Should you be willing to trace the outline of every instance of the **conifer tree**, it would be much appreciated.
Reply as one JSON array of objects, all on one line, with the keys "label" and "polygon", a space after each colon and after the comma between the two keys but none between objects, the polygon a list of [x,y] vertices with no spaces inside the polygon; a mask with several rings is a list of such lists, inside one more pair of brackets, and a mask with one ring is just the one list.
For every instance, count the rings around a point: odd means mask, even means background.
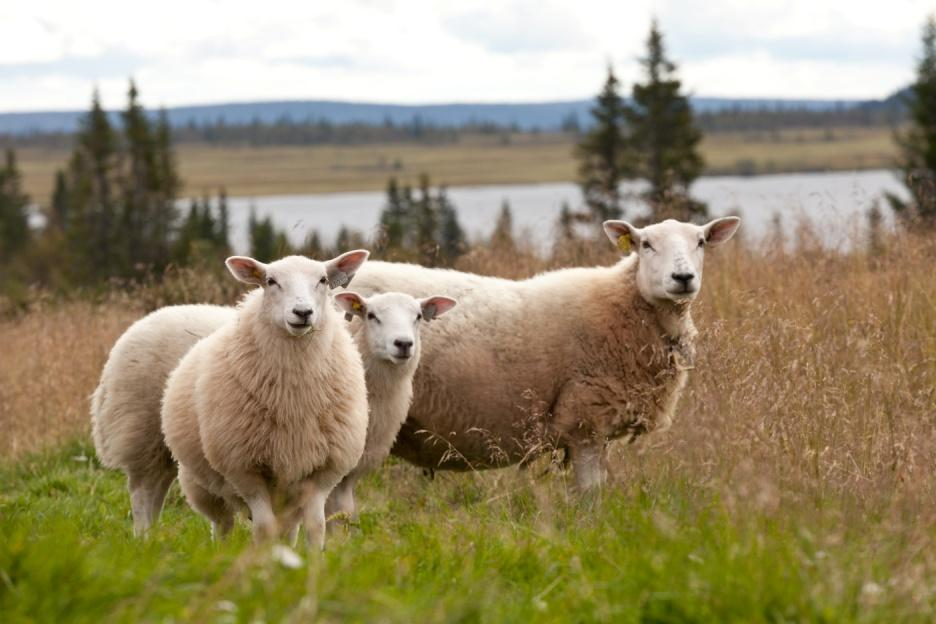
[{"label": "conifer tree", "polygon": [[218,211],[219,212],[217,242],[223,253],[226,254],[230,251],[229,234],[229,212],[226,189],[222,187],[219,192],[218,200],[219,204]]},{"label": "conifer tree", "polygon": [[115,198],[115,177],[118,157],[116,137],[107,114],[101,106],[99,95],[94,91],[91,110],[81,123],[81,128],[76,138],[76,147],[69,162],[66,174],[67,200],[58,205],[68,207],[62,226],[68,255],[66,264],[70,278],[78,283],[89,283],[110,275],[118,274],[126,268],[125,259],[118,249],[120,235],[117,205]]},{"label": "conifer tree", "polygon": [[385,240],[385,246],[389,249],[397,249],[403,246],[406,229],[407,211],[396,178],[389,178],[387,189],[387,202],[381,214],[381,226]]},{"label": "conifer tree", "polygon": [[55,177],[54,188],[51,202],[50,227],[58,230],[62,230],[68,218],[68,210],[69,194],[66,173],[62,170],[57,170]]},{"label": "conifer tree", "polygon": [[622,212],[620,186],[621,182],[632,175],[633,165],[627,138],[626,104],[619,94],[619,82],[609,65],[607,78],[592,110],[593,126],[582,138],[576,149],[576,155],[579,162],[579,183],[592,219],[598,221],[620,217]]},{"label": "conifer tree", "polygon": [[326,255],[326,251],[323,246],[319,232],[316,230],[312,230],[307,236],[305,241],[300,251],[301,254],[313,259],[318,260],[324,259]]},{"label": "conifer tree", "polygon": [[507,253],[511,253],[515,251],[515,243],[513,235],[513,226],[511,209],[508,201],[504,200],[493,232],[491,238],[491,246],[495,251]]},{"label": "conifer tree", "polygon": [[703,136],[695,124],[687,95],[680,94],[681,82],[676,76],[676,66],[666,55],[662,35],[654,19],[647,41],[647,55],[639,60],[645,74],[645,82],[634,84],[632,92],[632,102],[627,111],[630,130],[630,140],[634,153],[638,176],[647,180],[651,187],[644,196],[652,208],[655,221],[671,215],[686,220],[703,216],[708,212],[705,205],[689,198],[689,186],[702,173],[704,162],[697,148]]},{"label": "conifer tree", "polygon": [[432,266],[438,252],[437,234],[439,221],[435,203],[432,198],[428,175],[423,174],[420,178],[419,197],[416,202],[413,210],[414,234],[414,243],[426,265]]},{"label": "conifer tree", "polygon": [[451,266],[458,257],[464,253],[466,245],[465,234],[458,221],[456,210],[449,200],[443,186],[438,192],[435,202],[439,221],[438,248],[446,264]]},{"label": "conifer tree", "polygon": [[8,262],[25,247],[31,237],[27,209],[29,201],[27,196],[23,193],[21,183],[21,175],[17,166],[15,154],[12,149],[7,149],[5,156],[5,161],[0,169],[0,264]]},{"label": "conifer tree", "polygon": [[270,262],[276,259],[276,247],[277,241],[271,218],[268,216],[261,220],[257,219],[255,207],[251,206],[248,225],[250,244],[250,256],[262,262]]},{"label": "conifer tree", "polygon": [[924,24],[922,36],[922,53],[917,64],[917,77],[908,94],[907,103],[910,120],[909,129],[896,137],[900,152],[898,164],[902,179],[909,192],[910,200],[906,201],[892,194],[887,194],[888,203],[905,224],[911,224],[936,229],[936,15],[931,15]]}]

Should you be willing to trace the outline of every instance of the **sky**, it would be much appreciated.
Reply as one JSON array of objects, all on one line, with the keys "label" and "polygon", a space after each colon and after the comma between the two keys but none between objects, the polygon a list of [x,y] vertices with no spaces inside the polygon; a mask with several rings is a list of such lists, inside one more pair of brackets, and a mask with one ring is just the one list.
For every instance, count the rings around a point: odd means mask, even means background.
[{"label": "sky", "polygon": [[923,22],[936,5],[932,0],[785,0],[569,0],[371,0],[303,1],[165,0],[145,2],[98,0],[0,0],[0,111],[71,110],[87,108],[93,87],[98,86],[106,108],[122,107],[129,77],[135,77],[147,107],[257,100],[327,99],[392,103],[523,102],[587,98],[598,92],[610,61],[626,86],[640,77],[639,62],[652,17],[656,17],[687,90],[699,96],[846,99],[883,97],[911,81]]}]

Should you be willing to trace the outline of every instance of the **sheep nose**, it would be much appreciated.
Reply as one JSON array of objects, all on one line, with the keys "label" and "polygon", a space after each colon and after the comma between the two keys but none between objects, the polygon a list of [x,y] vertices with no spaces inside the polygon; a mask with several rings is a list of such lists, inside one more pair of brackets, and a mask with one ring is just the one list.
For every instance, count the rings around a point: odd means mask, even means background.
[{"label": "sheep nose", "polygon": [[688,286],[690,282],[694,279],[694,275],[691,273],[672,273],[671,275],[672,279],[683,284],[684,286]]},{"label": "sheep nose", "polygon": [[401,355],[408,355],[413,345],[413,340],[395,339],[393,343],[396,348],[397,348]]},{"label": "sheep nose", "polygon": [[309,317],[313,314],[313,310],[311,308],[301,307],[294,307],[291,312],[298,317],[303,319],[304,321],[308,321]]}]

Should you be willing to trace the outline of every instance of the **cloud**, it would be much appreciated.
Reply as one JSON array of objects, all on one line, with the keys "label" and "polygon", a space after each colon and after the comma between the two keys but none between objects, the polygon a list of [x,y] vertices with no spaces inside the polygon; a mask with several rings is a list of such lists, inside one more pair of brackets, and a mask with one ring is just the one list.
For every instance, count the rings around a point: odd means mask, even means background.
[{"label": "cloud", "polygon": [[505,0],[493,5],[485,0],[344,0],[340,3],[276,0],[259,3],[224,2],[220,0],[162,0],[157,10],[141,12],[138,4],[119,0],[34,0],[0,4],[0,110],[83,109],[96,83],[107,106],[123,106],[128,76],[136,77],[148,106],[267,99],[336,99],[402,103],[553,100],[589,97],[600,89],[607,61],[611,60],[625,85],[640,76],[636,58],[641,55],[651,16],[656,14],[684,81],[699,95],[826,97],[881,97],[910,79],[919,43],[919,29],[932,0],[845,4],[837,0],[711,0],[703,4],[689,0],[632,0],[615,3],[599,0]]},{"label": "cloud", "polygon": [[92,56],[67,56],[53,60],[43,61],[33,61],[22,63],[0,63],[0,79],[51,76],[65,76],[93,81],[105,78],[119,77],[124,78],[131,76],[146,63],[146,58],[118,48],[108,50],[103,53]]},{"label": "cloud", "polygon": [[511,6],[500,5],[497,9],[476,9],[458,13],[445,19],[444,23],[450,32],[462,40],[482,46],[489,51],[501,54],[557,51],[577,47],[584,43],[586,38],[578,23],[579,16],[562,9],[538,3],[519,2]]}]

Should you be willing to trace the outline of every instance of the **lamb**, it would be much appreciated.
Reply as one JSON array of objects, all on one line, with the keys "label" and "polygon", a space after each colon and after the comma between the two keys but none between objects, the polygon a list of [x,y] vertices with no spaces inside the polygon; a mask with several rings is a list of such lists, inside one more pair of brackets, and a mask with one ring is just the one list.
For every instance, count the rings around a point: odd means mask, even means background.
[{"label": "lamb", "polygon": [[406,417],[412,397],[412,382],[421,354],[420,321],[431,322],[455,306],[455,300],[442,296],[433,296],[418,300],[408,295],[394,292],[378,294],[366,299],[353,292],[343,292],[335,295],[335,302],[346,312],[346,318],[353,319],[352,334],[363,359],[369,407],[369,417],[365,450],[357,465],[332,492],[326,505],[326,517],[338,513],[355,514],[353,489],[356,482],[364,475],[378,467],[387,457],[399,430]]},{"label": "lamb", "polygon": [[92,434],[98,457],[105,466],[120,469],[127,475],[135,535],[144,534],[158,518],[169,486],[176,476],[176,466],[160,432],[160,404],[165,380],[194,343],[235,317],[233,308],[208,305],[184,305],[162,308],[135,322],[116,342],[104,367],[100,382],[91,399]]},{"label": "lamb", "polygon": [[460,304],[445,322],[424,329],[422,362],[415,375],[413,404],[391,452],[415,464],[432,469],[464,470],[500,467],[524,462],[547,450],[561,448],[570,456],[577,489],[584,492],[601,485],[607,478],[606,448],[611,439],[628,439],[669,426],[693,359],[696,330],[689,310],[700,288],[705,247],[719,245],[731,238],[741,222],[737,217],[726,217],[701,226],[669,220],[639,229],[624,221],[605,221],[604,232],[626,255],[612,267],[563,269],[518,282],[414,265],[370,262],[356,276],[355,289],[364,294],[396,289],[421,297],[439,289],[458,299]]},{"label": "lamb", "polygon": [[336,484],[354,468],[363,453],[367,428],[367,401],[362,360],[329,295],[329,282],[346,282],[366,260],[368,252],[359,249],[324,263],[293,255],[267,265],[250,258],[235,256],[225,261],[229,270],[239,281],[262,286],[246,295],[236,311],[236,318],[194,345],[168,377],[161,414],[164,438],[179,466],[179,481],[190,506],[210,519],[214,535],[223,535],[232,528],[235,510],[245,505],[249,511],[255,541],[260,542],[282,533],[294,536],[303,520],[310,546],[325,547],[325,501]]}]

